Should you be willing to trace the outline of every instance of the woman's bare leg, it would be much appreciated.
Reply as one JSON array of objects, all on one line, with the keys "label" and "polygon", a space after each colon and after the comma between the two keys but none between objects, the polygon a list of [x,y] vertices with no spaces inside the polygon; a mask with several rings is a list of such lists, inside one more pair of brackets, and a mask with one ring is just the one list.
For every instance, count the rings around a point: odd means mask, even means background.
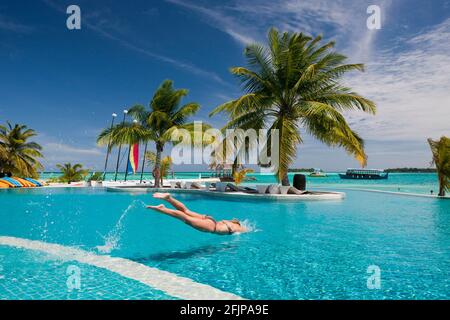
[{"label": "woman's bare leg", "polygon": [[192,217],[197,218],[204,219],[206,215],[199,214],[190,210],[180,201],[174,198],[168,193],[154,193],[153,197],[158,199],[162,199],[168,202],[176,208],[176,209],[181,211]]},{"label": "woman's bare leg", "polygon": [[147,208],[154,210],[173,217],[186,223],[198,230],[206,232],[214,232],[215,228],[215,224],[211,220],[195,218],[190,216],[183,212],[179,210],[175,210],[167,208],[163,204],[156,206],[148,206]]},{"label": "woman's bare leg", "polygon": [[175,210],[167,208],[162,204],[161,204],[157,206],[147,206],[147,208],[154,210],[167,215],[171,216],[180,220],[184,222],[186,222],[186,218],[188,218],[188,216],[183,212],[179,210]]},{"label": "woman's bare leg", "polygon": [[182,202],[181,202],[172,197],[169,193],[156,193],[152,195],[154,196],[153,197],[158,199],[162,199],[168,202],[174,206],[177,209],[184,212],[189,210],[188,209]]}]

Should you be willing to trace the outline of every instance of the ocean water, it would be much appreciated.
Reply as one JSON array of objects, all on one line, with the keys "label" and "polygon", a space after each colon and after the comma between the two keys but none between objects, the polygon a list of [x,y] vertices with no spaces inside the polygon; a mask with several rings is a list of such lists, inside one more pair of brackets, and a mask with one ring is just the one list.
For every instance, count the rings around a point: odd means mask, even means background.
[{"label": "ocean water", "polygon": [[[319,178],[309,177],[308,173],[304,173],[307,177],[307,186],[311,188],[325,188],[329,189],[344,188],[370,189],[374,190],[398,192],[410,193],[429,194],[433,191],[436,195],[438,192],[437,173],[390,173],[388,180],[352,180],[340,179],[338,173],[327,173],[329,176]],[[278,183],[274,175],[254,173],[246,175],[253,180],[247,182],[248,185],[257,184],[263,184]],[[212,174],[209,172],[176,172],[174,176],[178,179],[197,179],[201,177],[208,177]],[[42,173],[41,178],[46,179],[52,177],[58,176],[58,173]],[[140,174],[127,176],[129,180],[140,180]],[[106,180],[114,180],[114,173],[107,173]],[[153,180],[150,174],[144,174],[144,180]],[[119,180],[124,179],[124,174],[119,172],[118,177]],[[289,177],[292,184],[294,173],[289,173]]]},{"label": "ocean water", "polygon": [[[102,189],[64,189],[4,190],[0,193],[0,235],[41,241],[79,248],[100,255],[112,255],[170,272],[248,299],[450,299],[450,200],[402,196],[347,190],[347,197],[339,201],[284,203],[213,198],[203,195],[177,194],[188,207],[197,212],[213,215],[217,219],[229,219],[235,217],[253,226],[253,232],[229,236],[220,236],[198,232],[179,221],[147,209],[144,205],[161,203],[149,194],[112,193]],[[69,296],[67,290],[66,261],[32,251],[0,246],[0,299],[29,298],[42,299],[123,298],[162,299],[171,298],[165,293],[107,271],[80,264],[83,292]],[[380,269],[380,289],[370,289],[367,285],[373,266]],[[44,284],[48,285],[49,290],[42,290]]]}]

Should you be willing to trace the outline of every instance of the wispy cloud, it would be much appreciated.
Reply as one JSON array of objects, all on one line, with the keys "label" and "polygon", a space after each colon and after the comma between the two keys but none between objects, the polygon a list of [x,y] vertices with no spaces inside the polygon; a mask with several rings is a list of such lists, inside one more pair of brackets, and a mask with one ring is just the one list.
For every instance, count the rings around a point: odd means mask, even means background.
[{"label": "wispy cloud", "polygon": [[234,10],[234,7],[227,7],[221,6],[217,7],[213,7],[211,2],[208,3],[208,7],[190,1],[176,0],[165,0],[168,2],[195,12],[203,16],[210,25],[226,33],[239,42],[245,44],[257,41],[259,37],[254,37],[253,30],[244,30],[247,26],[248,21],[244,21],[243,25],[240,24],[235,17],[229,12]]},{"label": "wispy cloud", "polygon": [[370,97],[378,103],[378,116],[367,118],[361,123],[361,117],[356,115],[352,117],[355,124],[365,136],[373,139],[384,140],[396,139],[407,140],[423,140],[428,137],[437,137],[444,134],[450,135],[450,108],[448,104],[450,100],[450,57],[448,53],[450,49],[450,18],[442,23],[407,39],[403,39],[401,47],[377,52],[377,58],[367,64],[367,73],[356,75],[349,80],[350,84],[359,92]]},{"label": "wispy cloud", "polygon": [[[358,0],[337,0],[333,1],[325,0],[306,1],[294,0],[281,0],[277,1],[263,0],[251,1],[235,0],[228,4],[221,4],[188,0],[165,0],[168,2],[196,13],[204,18],[211,26],[224,32],[243,45],[253,42],[263,42],[270,27],[274,26],[284,31],[302,32],[313,35],[326,32],[327,38],[333,38],[348,48],[348,52],[355,56],[363,58],[370,52],[370,48],[376,37],[376,33],[369,31],[366,27],[366,20],[368,16],[366,10],[370,2]],[[381,9],[384,16],[390,5],[391,0],[381,0],[377,2]]]},{"label": "wispy cloud", "polygon": [[45,152],[53,153],[55,152],[60,154],[64,156],[65,158],[70,159],[72,156],[77,155],[92,155],[97,156],[102,154],[99,148],[80,148],[65,144],[61,143],[50,142],[45,144],[44,145]]},{"label": "wispy cloud", "polygon": [[[449,131],[450,108],[442,102],[450,100],[450,80],[448,76],[450,69],[450,41],[450,19],[443,23],[409,38],[399,36],[395,40],[399,47],[385,49],[377,43],[377,38],[383,30],[377,31],[369,30],[366,26],[367,8],[372,2],[357,0],[338,0],[334,1],[322,0],[311,1],[289,0],[272,1],[266,0],[249,1],[235,0],[225,5],[216,3],[187,0],[165,0],[168,2],[196,13],[204,18],[207,23],[229,35],[241,44],[246,44],[251,41],[264,41],[265,34],[270,26],[289,31],[301,31],[315,35],[320,32],[328,39],[335,39],[339,50],[347,54],[351,61],[366,62],[367,72],[353,75],[349,79],[349,83],[359,92],[372,98],[379,105],[377,117],[370,117],[353,114],[349,115],[350,121],[370,138],[387,139],[391,137],[403,139],[424,139],[427,135],[435,136]],[[388,0],[376,1],[382,12],[383,28],[389,25],[389,11],[392,1]]]},{"label": "wispy cloud", "polygon": [[27,34],[33,31],[34,29],[33,27],[17,22],[1,14],[0,15],[0,31],[4,30],[3,31],[16,33],[23,34]]},{"label": "wispy cloud", "polygon": [[42,162],[47,170],[54,170],[57,164],[69,162],[74,163],[81,163],[90,168],[100,168],[101,164],[104,159],[104,150],[95,146],[90,147],[88,146],[79,146],[60,141],[52,137],[50,137],[44,134],[40,134],[37,142],[41,144],[43,148],[43,153],[44,157]]},{"label": "wispy cloud", "polygon": [[[183,61],[164,55],[156,53],[144,47],[139,46],[126,39],[125,35],[119,34],[124,32],[115,32],[114,27],[116,25],[108,23],[111,21],[99,17],[98,15],[84,15],[82,25],[94,31],[100,35],[108,39],[116,42],[122,46],[151,58],[170,64],[179,69],[184,70],[196,75],[207,78],[223,85],[228,85],[228,83],[222,79],[219,75],[211,71],[203,69],[189,62]],[[43,2],[52,8],[61,12],[65,12],[64,8],[63,8],[51,0],[43,0]],[[120,31],[124,31],[122,27]]]}]

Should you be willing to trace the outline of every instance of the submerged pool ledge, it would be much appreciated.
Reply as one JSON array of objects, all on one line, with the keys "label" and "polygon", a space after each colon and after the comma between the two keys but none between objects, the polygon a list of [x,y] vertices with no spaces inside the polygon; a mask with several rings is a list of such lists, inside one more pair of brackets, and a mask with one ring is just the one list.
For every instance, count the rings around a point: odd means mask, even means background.
[{"label": "submerged pool ledge", "polygon": [[161,291],[173,297],[189,300],[239,300],[244,299],[237,295],[223,291],[208,285],[196,282],[188,278],[182,277],[172,273],[155,268],[150,267],[127,259],[105,255],[100,255],[73,247],[69,247],[57,244],[28,239],[5,236],[0,236],[0,246],[7,246],[46,253],[66,261],[76,261],[80,263],[89,265],[109,271],[144,284],[150,287]]},{"label": "submerged pool ledge", "polygon": [[327,191],[323,192],[319,191],[314,191],[314,193],[301,195],[289,194],[255,194],[240,192],[223,192],[207,190],[197,189],[166,188],[131,187],[106,187],[107,191],[116,192],[142,193],[155,192],[162,192],[179,193],[203,195],[213,197],[235,199],[243,199],[262,200],[277,201],[290,202],[307,201],[340,200],[345,198],[345,193],[341,192]]}]

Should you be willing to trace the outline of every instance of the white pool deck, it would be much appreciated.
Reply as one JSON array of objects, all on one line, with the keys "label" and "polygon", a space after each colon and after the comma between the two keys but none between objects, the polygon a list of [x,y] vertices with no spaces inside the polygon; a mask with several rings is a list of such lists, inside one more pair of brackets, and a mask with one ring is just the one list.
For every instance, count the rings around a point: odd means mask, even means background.
[{"label": "white pool deck", "polygon": [[314,191],[310,193],[300,195],[292,194],[262,194],[230,191],[224,192],[215,191],[214,189],[210,190],[200,189],[164,188],[129,187],[118,186],[111,187],[107,187],[107,191],[116,192],[141,193],[163,192],[176,193],[194,194],[220,198],[239,199],[270,200],[273,201],[309,201],[332,200],[340,200],[345,198],[345,193],[341,192],[335,192],[327,191],[323,192],[319,191]]}]

